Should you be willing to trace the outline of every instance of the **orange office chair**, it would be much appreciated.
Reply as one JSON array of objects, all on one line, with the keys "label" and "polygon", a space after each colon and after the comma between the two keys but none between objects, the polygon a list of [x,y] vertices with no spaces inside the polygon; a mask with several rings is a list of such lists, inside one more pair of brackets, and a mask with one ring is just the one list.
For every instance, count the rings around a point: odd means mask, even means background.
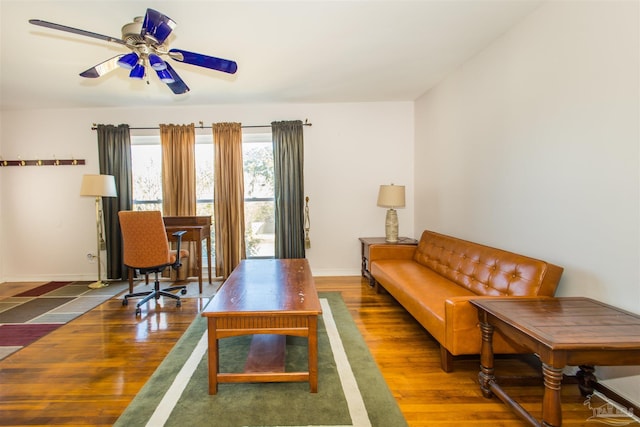
[{"label": "orange office chair", "polygon": [[123,241],[123,261],[129,270],[129,280],[132,284],[134,270],[139,270],[141,274],[155,273],[154,289],[149,291],[133,293],[130,284],[130,293],[125,295],[122,304],[126,307],[129,298],[145,297],[136,304],[136,316],[141,314],[141,305],[153,298],[158,299],[160,295],[177,300],[176,307],[181,306],[180,297],[170,291],[180,290],[182,295],[186,294],[186,285],[172,286],[161,290],[158,274],[168,267],[179,269],[181,265],[180,259],[189,255],[188,251],[180,249],[182,236],[187,231],[179,231],[172,234],[177,237],[176,250],[170,250],[169,244],[161,212],[157,211],[118,211]]}]

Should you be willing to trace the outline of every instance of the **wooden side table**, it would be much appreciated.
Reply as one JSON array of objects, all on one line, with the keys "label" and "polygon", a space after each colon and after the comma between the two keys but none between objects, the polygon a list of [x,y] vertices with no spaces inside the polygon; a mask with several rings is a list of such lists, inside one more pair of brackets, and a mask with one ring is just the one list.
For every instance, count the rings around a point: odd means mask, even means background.
[{"label": "wooden side table", "polygon": [[[581,370],[576,376],[587,381],[579,386],[584,395],[592,392],[593,383],[596,379],[592,374],[594,365],[637,365],[640,358],[640,315],[633,314],[591,299],[579,297],[549,298],[505,298],[469,300],[471,304],[477,307],[482,334],[481,369],[479,376],[480,389],[485,397],[497,396],[529,424],[533,426],[558,427],[562,425],[561,396],[561,384],[563,369],[566,365],[579,366]],[[545,387],[542,405],[542,423],[533,417],[504,391],[496,381],[492,343],[494,330],[500,331],[503,335],[527,348],[541,360]]]},{"label": "wooden side table", "polygon": [[370,286],[374,287],[374,280],[369,270],[369,246],[374,244],[379,245],[379,244],[388,245],[417,245],[418,241],[415,239],[407,237],[399,237],[397,242],[390,243],[385,240],[385,237],[360,237],[362,262],[361,271],[362,276],[368,279]]}]

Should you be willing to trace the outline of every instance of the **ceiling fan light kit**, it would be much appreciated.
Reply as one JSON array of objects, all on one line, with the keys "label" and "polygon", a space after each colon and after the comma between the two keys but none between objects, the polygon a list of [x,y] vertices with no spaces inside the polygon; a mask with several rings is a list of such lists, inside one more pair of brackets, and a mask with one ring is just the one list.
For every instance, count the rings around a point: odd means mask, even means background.
[{"label": "ceiling fan light kit", "polygon": [[166,84],[174,94],[183,94],[188,92],[189,88],[170,65],[164,60],[163,56],[169,57],[175,61],[232,74],[237,71],[237,65],[235,61],[210,56],[178,49],[169,49],[165,42],[171,34],[176,25],[172,19],[154,9],[147,9],[145,16],[134,18],[134,22],[126,24],[122,27],[122,39],[112,37],[63,25],[36,19],[28,20],[31,24],[99,39],[128,47],[131,52],[113,57],[79,74],[83,77],[92,78],[100,77],[119,67],[130,70],[129,77],[142,80],[146,75],[145,70],[146,65],[150,66],[156,73],[161,81]]},{"label": "ceiling fan light kit", "polygon": [[157,71],[164,70],[167,68],[165,63],[161,58],[161,57],[155,54],[152,53],[148,55],[149,63],[153,69]]},{"label": "ceiling fan light kit", "polygon": [[167,69],[166,68],[161,70],[156,70],[156,72],[160,80],[164,83],[174,83],[175,81]]},{"label": "ceiling fan light kit", "polygon": [[129,75],[130,78],[139,79],[143,79],[145,75],[145,68],[141,59],[131,71]]},{"label": "ceiling fan light kit", "polygon": [[128,70],[132,70],[138,63],[139,57],[136,53],[132,52],[123,56],[118,60],[117,64],[121,67]]}]

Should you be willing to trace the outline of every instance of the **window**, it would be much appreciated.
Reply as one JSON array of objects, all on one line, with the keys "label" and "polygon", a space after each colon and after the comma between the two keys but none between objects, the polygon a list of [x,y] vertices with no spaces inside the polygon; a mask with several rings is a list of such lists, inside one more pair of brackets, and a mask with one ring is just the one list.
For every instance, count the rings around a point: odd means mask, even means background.
[{"label": "window", "polygon": [[[274,256],[274,189],[273,156],[271,134],[244,134],[243,139],[243,150],[245,197],[245,239],[248,258],[268,258]],[[133,210],[162,210],[161,150],[159,134],[155,136],[131,136],[133,192]],[[214,177],[213,162],[213,144],[211,135],[196,135],[196,179],[197,215],[209,215],[213,217],[213,181]]]}]

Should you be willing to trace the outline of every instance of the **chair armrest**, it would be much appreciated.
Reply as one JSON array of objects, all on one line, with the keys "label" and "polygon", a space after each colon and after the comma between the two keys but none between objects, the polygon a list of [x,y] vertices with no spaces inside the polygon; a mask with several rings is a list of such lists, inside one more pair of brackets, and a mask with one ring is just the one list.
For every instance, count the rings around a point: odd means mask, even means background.
[{"label": "chair armrest", "polygon": [[176,257],[175,261],[171,266],[172,268],[177,269],[181,267],[180,257],[181,251],[181,244],[183,235],[186,234],[186,230],[180,230],[182,231],[177,231],[173,233],[172,232],[172,236],[176,237]]}]

